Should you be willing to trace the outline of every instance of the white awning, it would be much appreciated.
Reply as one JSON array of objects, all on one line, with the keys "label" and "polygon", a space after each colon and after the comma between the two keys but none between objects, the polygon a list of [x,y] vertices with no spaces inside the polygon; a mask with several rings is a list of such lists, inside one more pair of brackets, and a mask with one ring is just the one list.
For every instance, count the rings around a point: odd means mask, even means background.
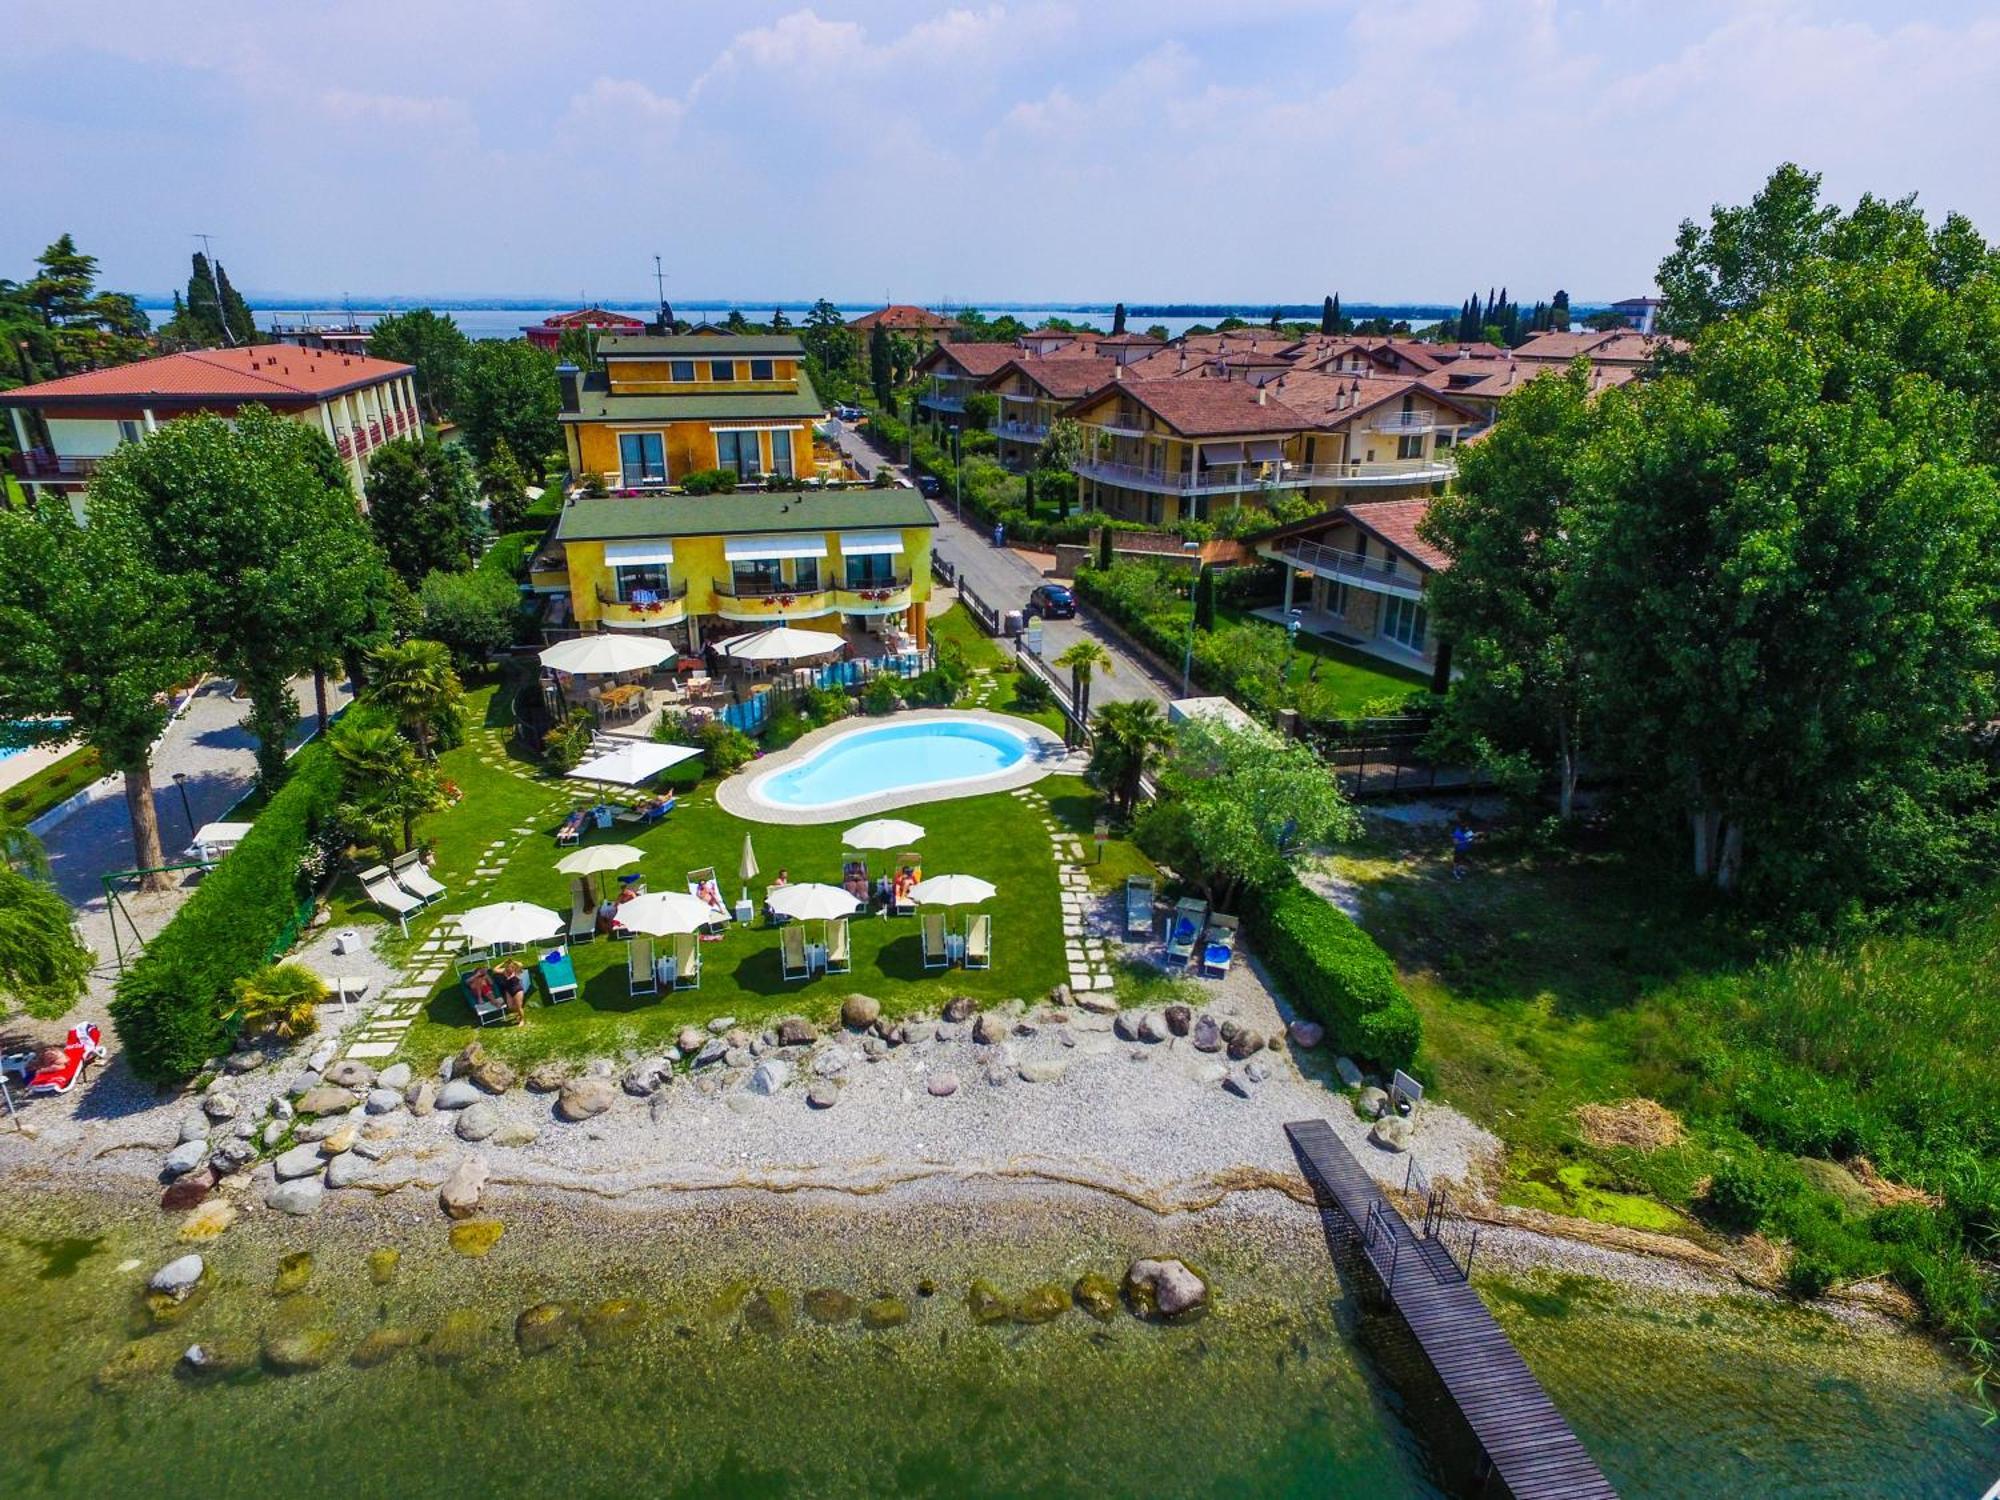
[{"label": "white awning", "polygon": [[611,566],[671,565],[674,555],[672,545],[669,541],[655,541],[605,544],[605,562]]},{"label": "white awning", "polygon": [[1204,464],[1211,467],[1219,465],[1234,464],[1243,462],[1244,446],[1240,443],[1211,443],[1201,445],[1200,454]]},{"label": "white awning", "polygon": [[793,420],[741,421],[723,424],[710,424],[709,431],[713,433],[736,432],[791,431],[806,425],[802,419]]},{"label": "white awning", "polygon": [[845,556],[873,555],[899,553],[904,550],[901,533],[893,531],[844,533],[840,537],[841,552]]},{"label": "white awning", "polygon": [[792,558],[825,558],[828,549],[823,537],[769,538],[725,538],[725,557],[731,561],[756,561]]},{"label": "white awning", "polygon": [[1272,439],[1251,440],[1247,445],[1247,455],[1250,461],[1266,463],[1279,462],[1283,459],[1282,442]]}]

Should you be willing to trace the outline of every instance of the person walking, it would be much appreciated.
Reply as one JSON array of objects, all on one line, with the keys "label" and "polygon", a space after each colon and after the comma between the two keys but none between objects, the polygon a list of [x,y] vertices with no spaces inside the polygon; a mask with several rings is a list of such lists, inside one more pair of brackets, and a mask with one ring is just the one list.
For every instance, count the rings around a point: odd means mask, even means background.
[{"label": "person walking", "polygon": [[1467,869],[1467,858],[1475,836],[1462,812],[1455,819],[1451,830],[1452,854],[1452,872],[1455,879],[1463,879]]}]

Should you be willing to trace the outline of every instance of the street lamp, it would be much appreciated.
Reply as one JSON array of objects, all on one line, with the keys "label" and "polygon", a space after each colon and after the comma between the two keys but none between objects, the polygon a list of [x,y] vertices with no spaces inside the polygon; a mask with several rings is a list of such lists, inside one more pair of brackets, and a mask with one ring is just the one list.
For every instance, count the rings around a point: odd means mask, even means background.
[{"label": "street lamp", "polygon": [[956,519],[962,525],[963,521],[962,506],[962,427],[956,426],[952,430],[954,461],[954,498]]},{"label": "street lamp", "polygon": [[[1191,608],[1189,628],[1183,663],[1182,698],[1191,697],[1191,672],[1196,630],[1196,620],[1200,607],[1194,595],[1198,594],[1201,584],[1202,564],[1197,560],[1194,586],[1191,592]],[[1184,552],[1194,553],[1200,551],[1200,543],[1193,540],[1183,540],[1182,547]]]},{"label": "street lamp", "polygon": [[184,815],[188,824],[189,836],[192,841],[196,830],[187,789],[188,772],[173,772],[171,778],[178,789],[183,806]]}]

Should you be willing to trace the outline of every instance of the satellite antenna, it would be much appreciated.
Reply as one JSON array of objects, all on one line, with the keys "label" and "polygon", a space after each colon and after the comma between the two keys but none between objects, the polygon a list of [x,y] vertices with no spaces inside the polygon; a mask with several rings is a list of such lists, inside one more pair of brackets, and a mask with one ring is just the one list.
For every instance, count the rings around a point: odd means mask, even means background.
[{"label": "satellite antenna", "polygon": [[215,259],[211,247],[211,235],[198,233],[193,236],[201,241],[218,307],[218,316],[225,344],[234,347],[235,340],[228,326],[227,316],[222,313],[222,293]]}]

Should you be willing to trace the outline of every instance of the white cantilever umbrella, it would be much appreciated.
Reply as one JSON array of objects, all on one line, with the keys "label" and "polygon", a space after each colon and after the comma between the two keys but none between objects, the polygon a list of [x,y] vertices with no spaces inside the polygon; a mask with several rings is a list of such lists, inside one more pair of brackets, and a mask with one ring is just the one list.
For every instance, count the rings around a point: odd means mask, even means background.
[{"label": "white cantilever umbrella", "polygon": [[842,636],[781,625],[732,643],[727,653],[733,658],[746,661],[786,661],[827,654],[841,650],[846,644]]},{"label": "white cantilever umbrella", "polygon": [[564,928],[564,919],[556,912],[525,902],[500,902],[472,909],[460,917],[460,929],[471,943],[481,946],[503,944],[528,944],[554,936]]},{"label": "white cantilever umbrella", "polygon": [[825,920],[854,914],[861,904],[851,893],[832,885],[809,882],[773,888],[766,893],[767,904],[772,911],[798,920]]},{"label": "white cantilever umbrella", "polygon": [[699,750],[692,747],[633,740],[587,760],[567,773],[570,778],[591,782],[631,786],[640,784],[668,767],[701,754]]},{"label": "white cantilever umbrella", "polygon": [[541,664],[555,671],[579,675],[604,675],[651,669],[678,652],[670,643],[659,639],[603,634],[576,637],[556,643],[539,653]]},{"label": "white cantilever umbrella", "polygon": [[621,844],[606,844],[580,848],[564,856],[555,866],[557,872],[583,876],[607,874],[636,865],[642,860],[642,851],[633,846]]},{"label": "white cantilever umbrella", "polygon": [[630,930],[654,936],[664,936],[698,932],[716,920],[716,912],[708,903],[690,894],[679,892],[656,892],[638,896],[619,905],[617,916],[619,923]]},{"label": "white cantilever umbrella", "polygon": [[930,877],[916,884],[910,891],[911,898],[920,904],[951,906],[977,903],[991,899],[996,893],[996,887],[988,881],[968,875],[951,874]]},{"label": "white cantilever umbrella", "polygon": [[843,834],[844,847],[867,850],[884,850],[904,846],[921,839],[925,832],[924,828],[912,822],[894,819],[877,819],[860,824]]}]

